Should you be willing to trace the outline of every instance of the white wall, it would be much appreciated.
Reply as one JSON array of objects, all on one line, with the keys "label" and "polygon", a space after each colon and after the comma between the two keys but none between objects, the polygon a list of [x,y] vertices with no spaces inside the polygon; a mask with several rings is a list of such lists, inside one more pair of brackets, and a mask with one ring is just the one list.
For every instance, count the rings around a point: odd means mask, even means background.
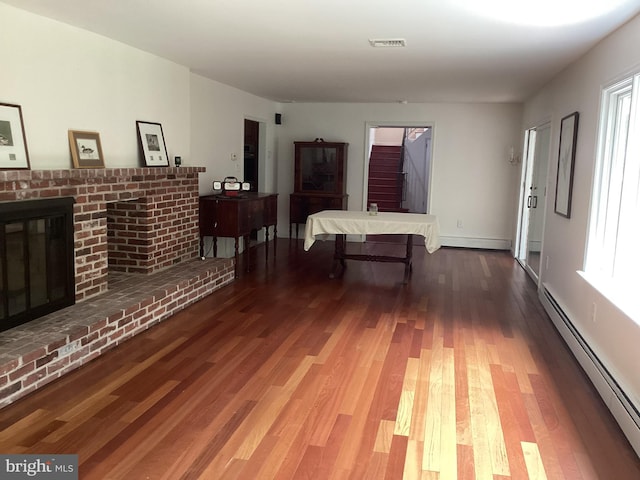
[{"label": "white wall", "polygon": [[68,129],[98,131],[100,135],[106,167],[139,166],[140,162],[138,155],[136,120],[161,122],[169,156],[182,155],[185,164],[194,165],[190,153],[190,119],[189,72],[187,68],[98,35],[49,19],[31,14],[0,3],[0,44],[2,48],[2,60],[0,64],[0,102],[21,105],[32,169],[72,168],[68,140]]},{"label": "white wall", "polygon": [[377,127],[372,133],[374,136],[372,144],[374,145],[397,146],[402,145],[403,141],[404,133],[404,128],[397,127],[393,128]]},{"label": "white wall", "polygon": [[[191,140],[192,156],[197,165],[207,167],[206,173],[200,175],[200,194],[212,193],[212,180],[221,180],[228,175],[243,179],[243,171],[244,119],[251,119],[260,123],[261,139],[260,152],[262,156],[260,163],[261,172],[259,190],[266,192],[277,192],[276,173],[278,155],[276,139],[276,135],[280,126],[275,125],[275,113],[279,111],[279,104],[241,91],[192,73],[190,77],[191,131]],[[232,160],[232,155],[236,156],[237,160]]]},{"label": "white wall", "polygon": [[[262,191],[276,192],[277,142],[274,115],[280,105],[191,73],[188,68],[99,35],[17,9],[0,3],[0,45],[4,45],[0,70],[0,102],[22,105],[31,169],[72,169],[67,133],[69,129],[96,131],[100,133],[106,167],[131,167],[142,166],[138,151],[136,120],[161,123],[169,156],[181,155],[184,165],[205,166],[207,171],[200,175],[200,194],[212,193],[212,181],[231,175],[243,179],[244,118],[259,121],[261,130],[260,187]],[[228,242],[221,242],[220,255],[230,256],[233,252]],[[231,153],[237,155],[237,161],[231,161]]]},{"label": "white wall", "polygon": [[[284,104],[283,131],[278,140],[280,154],[278,170],[279,194],[286,197],[293,191],[293,141],[311,141],[318,137],[328,141],[349,142],[347,177],[347,190],[350,210],[364,209],[367,122],[379,124],[433,124],[433,162],[430,213],[438,215],[444,244],[457,244],[473,246],[511,245],[516,206],[518,170],[508,163],[508,147],[521,145],[522,133],[519,128],[523,110],[519,104],[465,104],[443,103],[421,104]],[[280,232],[289,226],[281,223],[288,220],[288,209],[281,200],[279,214]],[[456,227],[459,219],[463,228]]]},{"label": "white wall", "polygon": [[[546,213],[541,280],[562,306],[575,325],[636,405],[640,405],[640,376],[638,372],[638,346],[640,342],[640,326],[619,310],[580,277],[577,272],[584,268],[591,191],[594,173],[601,88],[630,70],[640,68],[640,50],[634,47],[640,44],[640,16],[631,21],[599,44],[586,55],[568,68],[525,104],[524,127],[535,125],[542,118],[552,118],[552,140],[548,187],[548,192],[555,192],[560,121],[562,117],[575,111],[580,113],[571,217],[567,219],[553,213],[553,195],[549,200]],[[597,316],[595,323],[591,319],[592,304],[596,305]],[[549,269],[544,269],[545,257],[549,257]]]},{"label": "white wall", "polygon": [[[243,180],[244,119],[250,119],[259,122],[260,135],[259,144],[259,191],[264,192],[277,193],[277,184],[278,146],[275,137],[280,126],[275,125],[275,113],[279,111],[277,103],[257,97],[193,73],[190,78],[191,106],[191,153],[198,166],[206,166],[206,172],[199,175],[199,189],[201,195],[212,194],[212,182],[232,175]],[[234,241],[230,239],[219,239],[217,255],[221,257],[232,257],[235,251]],[[206,238],[204,248],[206,256],[212,256],[212,246],[210,240]],[[288,205],[288,197],[280,196],[278,200],[281,211]],[[241,242],[240,249],[245,249]],[[286,213],[288,218],[288,207]]]},{"label": "white wall", "polygon": [[[261,191],[276,192],[277,142],[274,115],[280,105],[191,73],[188,68],[99,35],[17,9],[0,3],[0,45],[4,45],[0,70],[0,102],[22,105],[31,169],[72,169],[68,140],[68,129],[96,131],[100,133],[106,167],[131,167],[142,166],[138,151],[136,120],[161,123],[169,156],[181,155],[184,165],[205,166],[207,171],[200,175],[200,194],[212,193],[212,181],[232,175],[242,179],[243,173],[244,118],[260,122],[261,133],[260,186]],[[226,242],[221,242],[220,254],[228,256],[232,253]],[[237,155],[237,161],[231,161],[231,153]]]}]

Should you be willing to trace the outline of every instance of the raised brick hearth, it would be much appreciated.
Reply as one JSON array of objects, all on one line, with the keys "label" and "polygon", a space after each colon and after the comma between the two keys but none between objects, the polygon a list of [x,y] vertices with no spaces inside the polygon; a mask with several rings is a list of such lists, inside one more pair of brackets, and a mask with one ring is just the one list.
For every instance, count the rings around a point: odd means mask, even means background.
[{"label": "raised brick hearth", "polygon": [[0,408],[89,361],[125,340],[234,280],[234,259],[199,259],[198,199],[198,173],[205,170],[201,167],[144,168],[0,171],[0,198],[1,202],[64,197],[74,197],[75,291],[76,304],[0,334]]},{"label": "raised brick hearth", "polygon": [[109,291],[10,330],[0,333],[0,408],[41,387],[102,354],[126,340],[150,327],[234,280],[234,259],[209,259],[202,260],[198,258],[183,263],[154,275],[131,275],[120,273],[111,274]]}]

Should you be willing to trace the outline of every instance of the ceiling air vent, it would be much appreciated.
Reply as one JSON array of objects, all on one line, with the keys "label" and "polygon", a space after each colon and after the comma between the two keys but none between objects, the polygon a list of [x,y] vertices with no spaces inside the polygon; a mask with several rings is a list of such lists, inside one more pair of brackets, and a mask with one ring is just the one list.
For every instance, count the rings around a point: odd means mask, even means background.
[{"label": "ceiling air vent", "polygon": [[369,42],[372,47],[406,47],[406,39],[369,39]]}]

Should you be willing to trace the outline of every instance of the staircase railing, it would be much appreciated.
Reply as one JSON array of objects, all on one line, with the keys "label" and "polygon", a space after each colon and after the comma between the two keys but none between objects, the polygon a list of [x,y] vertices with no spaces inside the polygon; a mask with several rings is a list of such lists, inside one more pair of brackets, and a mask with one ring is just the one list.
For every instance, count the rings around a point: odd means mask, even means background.
[{"label": "staircase railing", "polygon": [[403,203],[406,201],[407,181],[407,174],[404,167],[406,148],[407,132],[405,127],[405,133],[404,133],[401,147],[399,168],[398,169],[398,180],[400,192],[400,196],[401,202],[400,207],[404,207]]}]

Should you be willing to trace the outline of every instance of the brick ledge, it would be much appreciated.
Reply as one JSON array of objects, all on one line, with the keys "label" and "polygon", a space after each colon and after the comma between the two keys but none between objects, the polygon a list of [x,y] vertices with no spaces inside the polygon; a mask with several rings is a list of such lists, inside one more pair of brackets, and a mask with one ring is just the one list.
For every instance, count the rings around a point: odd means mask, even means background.
[{"label": "brick ledge", "polygon": [[206,167],[190,166],[184,166],[180,167],[131,167],[111,168],[89,169],[62,169],[40,170],[4,170],[0,171],[0,182],[17,181],[63,179],[95,179],[102,178],[144,176],[149,177],[158,176],[175,175],[180,177],[200,173],[206,171]]},{"label": "brick ledge", "polygon": [[5,406],[99,356],[108,350],[201,299],[234,280],[234,259],[195,259],[151,275],[109,274],[109,290],[105,293],[10,330],[0,333],[0,408]]}]

